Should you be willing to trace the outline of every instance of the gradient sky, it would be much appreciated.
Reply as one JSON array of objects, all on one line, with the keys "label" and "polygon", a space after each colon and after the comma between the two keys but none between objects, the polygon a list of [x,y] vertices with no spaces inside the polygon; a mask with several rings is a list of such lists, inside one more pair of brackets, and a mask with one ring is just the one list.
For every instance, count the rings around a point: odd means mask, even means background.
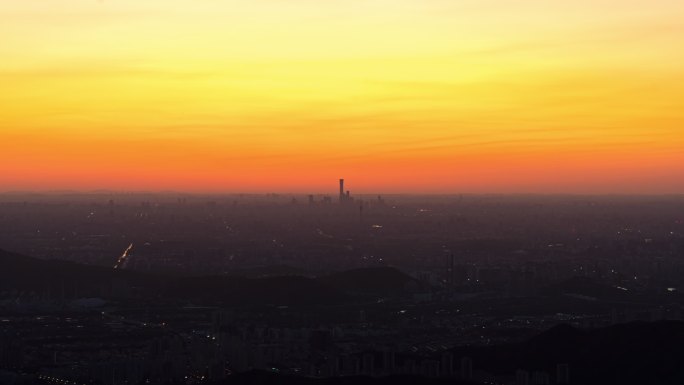
[{"label": "gradient sky", "polygon": [[0,190],[88,189],[253,192],[335,192],[337,178],[345,177],[354,192],[684,193],[684,0],[577,0],[571,1],[445,0],[0,0]]}]

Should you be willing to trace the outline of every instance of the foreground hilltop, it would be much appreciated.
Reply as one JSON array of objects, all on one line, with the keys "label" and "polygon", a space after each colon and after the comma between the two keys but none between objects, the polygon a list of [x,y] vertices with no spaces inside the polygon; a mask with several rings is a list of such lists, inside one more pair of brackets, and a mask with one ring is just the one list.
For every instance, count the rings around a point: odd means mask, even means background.
[{"label": "foreground hilltop", "polygon": [[393,268],[361,269],[315,278],[294,275],[272,276],[256,278],[237,276],[189,276],[166,274],[151,274],[86,265],[56,260],[42,260],[0,250],[0,291],[14,297],[27,296],[38,297],[52,300],[97,297],[111,298],[158,297],[173,299],[185,299],[199,302],[229,305],[257,305],[261,304],[284,305],[304,305],[345,303],[365,295],[396,293],[401,294],[418,284],[413,278]]}]

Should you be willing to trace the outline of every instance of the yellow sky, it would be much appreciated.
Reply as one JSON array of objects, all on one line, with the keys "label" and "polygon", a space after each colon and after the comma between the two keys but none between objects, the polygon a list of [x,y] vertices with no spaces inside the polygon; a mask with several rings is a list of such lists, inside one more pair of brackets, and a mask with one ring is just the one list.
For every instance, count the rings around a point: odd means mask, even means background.
[{"label": "yellow sky", "polygon": [[0,190],[82,188],[214,191],[326,191],[341,176],[355,182],[357,191],[492,192],[684,192],[684,1],[653,1],[581,0],[577,1],[445,0],[261,0],[239,1],[203,0],[0,0]]}]

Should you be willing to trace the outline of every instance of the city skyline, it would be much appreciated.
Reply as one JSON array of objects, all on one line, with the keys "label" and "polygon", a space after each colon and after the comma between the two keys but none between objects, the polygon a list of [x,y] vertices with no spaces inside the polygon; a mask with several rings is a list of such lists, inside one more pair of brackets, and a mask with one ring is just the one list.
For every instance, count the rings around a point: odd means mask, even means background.
[{"label": "city skyline", "polygon": [[684,0],[325,0],[0,0],[0,384],[22,385],[649,385],[684,385],[684,107]]}]

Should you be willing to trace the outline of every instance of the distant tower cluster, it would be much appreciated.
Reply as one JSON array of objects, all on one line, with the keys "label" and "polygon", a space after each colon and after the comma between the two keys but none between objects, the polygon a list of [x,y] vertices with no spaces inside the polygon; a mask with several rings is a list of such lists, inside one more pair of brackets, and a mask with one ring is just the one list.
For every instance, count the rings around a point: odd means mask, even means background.
[{"label": "distant tower cluster", "polygon": [[348,190],[345,191],[344,186],[344,179],[339,179],[339,200],[340,204],[344,204],[353,202],[353,199],[350,194],[350,191]]},{"label": "distant tower cluster", "polygon": [[340,203],[344,202],[345,198],[344,187],[344,179],[339,179],[339,199]]},{"label": "distant tower cluster", "polygon": [[[351,196],[351,192],[349,190],[345,190],[345,180],[341,178],[339,181],[339,205],[351,206],[355,201],[355,199]],[[323,196],[320,202],[316,202],[316,197],[313,195],[308,195],[308,202],[310,206],[315,206],[319,203],[326,205],[327,204],[331,204],[333,201],[333,197],[329,196]],[[362,216],[364,210],[363,205],[369,205],[370,202],[365,202],[362,200],[357,200],[356,202],[360,205],[359,208],[360,215]],[[384,206],[384,200],[379,195],[377,201],[373,203],[379,206]]]}]

